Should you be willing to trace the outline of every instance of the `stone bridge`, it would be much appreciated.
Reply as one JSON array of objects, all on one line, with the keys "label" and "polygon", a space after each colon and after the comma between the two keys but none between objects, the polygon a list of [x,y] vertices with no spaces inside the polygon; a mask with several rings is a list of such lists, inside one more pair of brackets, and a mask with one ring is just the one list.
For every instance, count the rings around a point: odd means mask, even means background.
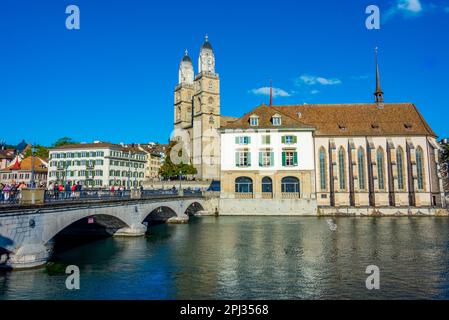
[{"label": "stone bridge", "polygon": [[101,232],[106,235],[123,236],[141,236],[145,234],[148,226],[155,222],[186,223],[191,215],[203,209],[204,201],[201,197],[173,197],[169,198],[101,201],[86,203],[70,203],[18,208],[0,208],[0,267],[12,269],[29,268],[45,264],[51,256],[54,244],[57,236],[66,233],[81,235],[91,235]]}]

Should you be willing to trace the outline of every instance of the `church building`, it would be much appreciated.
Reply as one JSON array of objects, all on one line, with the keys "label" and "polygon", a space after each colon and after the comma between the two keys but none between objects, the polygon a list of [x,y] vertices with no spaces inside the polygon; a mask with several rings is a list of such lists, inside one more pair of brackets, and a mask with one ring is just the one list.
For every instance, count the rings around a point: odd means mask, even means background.
[{"label": "church building", "polygon": [[217,130],[222,124],[226,124],[228,120],[235,120],[230,117],[222,117],[220,111],[220,79],[215,69],[215,58],[213,48],[206,35],[205,40],[201,47],[198,62],[198,73],[195,75],[192,61],[186,50],[179,67],[178,83],[174,91],[174,129],[173,138],[181,143],[173,150],[178,151],[182,150],[182,154],[179,158],[176,153],[170,156],[173,162],[191,163],[197,170],[197,178],[201,180],[218,180],[220,176],[220,137]]},{"label": "church building", "polygon": [[432,208],[440,208],[445,205],[441,177],[439,173],[439,161],[437,137],[413,103],[385,103],[380,81],[376,51],[376,86],[373,103],[278,105],[265,105],[258,106],[238,119],[220,126],[221,140],[221,192],[220,213],[227,214],[243,211],[255,214],[296,214],[316,212],[334,212],[336,208],[355,208],[355,212],[372,212],[373,208],[396,214],[404,214],[413,208],[418,212]]}]

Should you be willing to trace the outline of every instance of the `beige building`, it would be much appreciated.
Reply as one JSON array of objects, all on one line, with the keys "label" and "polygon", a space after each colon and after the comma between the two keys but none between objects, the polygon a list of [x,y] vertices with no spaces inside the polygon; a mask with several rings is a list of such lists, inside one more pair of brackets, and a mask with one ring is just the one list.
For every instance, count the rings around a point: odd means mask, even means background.
[{"label": "beige building", "polygon": [[145,152],[147,156],[147,162],[145,166],[145,180],[156,181],[154,180],[159,180],[159,171],[163,163],[164,159],[163,155],[166,147],[166,145],[155,144],[149,143],[151,144],[141,144],[137,147],[142,151]]},{"label": "beige building", "polygon": [[[16,157],[13,164],[5,168],[0,170],[0,183],[7,184],[26,183],[27,185],[31,185],[32,179],[32,175],[33,161],[32,157],[28,157],[20,161],[20,157]],[[36,156],[34,160],[34,182],[35,186],[45,185],[47,180],[48,163],[42,159]]]}]

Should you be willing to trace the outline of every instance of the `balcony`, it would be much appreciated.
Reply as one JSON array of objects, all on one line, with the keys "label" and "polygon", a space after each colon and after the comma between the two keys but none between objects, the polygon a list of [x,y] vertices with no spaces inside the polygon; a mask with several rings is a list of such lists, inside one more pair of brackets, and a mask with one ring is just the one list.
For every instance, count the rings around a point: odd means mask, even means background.
[{"label": "balcony", "polygon": [[253,197],[253,193],[251,192],[239,192],[235,193],[235,198],[238,199],[252,199]]},{"label": "balcony", "polygon": [[282,199],[299,199],[300,197],[300,196],[299,192],[282,192]]}]

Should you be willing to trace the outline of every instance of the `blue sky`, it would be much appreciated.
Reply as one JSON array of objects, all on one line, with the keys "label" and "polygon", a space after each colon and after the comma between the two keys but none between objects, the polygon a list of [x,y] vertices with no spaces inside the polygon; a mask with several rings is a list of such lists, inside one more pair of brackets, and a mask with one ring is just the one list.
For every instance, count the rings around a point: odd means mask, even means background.
[{"label": "blue sky", "polygon": [[[1,127],[0,140],[17,144],[22,138],[28,141],[48,145],[64,135],[79,141],[144,142],[155,141],[166,142],[173,127],[173,89],[177,82],[178,65],[186,47],[197,70],[198,53],[206,32],[215,51],[217,70],[221,78],[221,110],[224,115],[239,116],[268,99],[265,88],[272,78],[275,92],[274,104],[331,103],[372,102],[374,87],[374,47],[378,46],[382,84],[386,102],[414,102],[440,138],[449,135],[447,120],[449,78],[449,1],[405,0],[377,1],[284,1],[171,1],[117,0],[25,1],[3,0],[0,13],[0,89]],[[365,27],[366,7],[372,3],[380,7],[382,20],[380,30],[369,30]],[[69,30],[65,28],[66,7],[71,4],[79,6],[81,13],[80,30]]]}]

